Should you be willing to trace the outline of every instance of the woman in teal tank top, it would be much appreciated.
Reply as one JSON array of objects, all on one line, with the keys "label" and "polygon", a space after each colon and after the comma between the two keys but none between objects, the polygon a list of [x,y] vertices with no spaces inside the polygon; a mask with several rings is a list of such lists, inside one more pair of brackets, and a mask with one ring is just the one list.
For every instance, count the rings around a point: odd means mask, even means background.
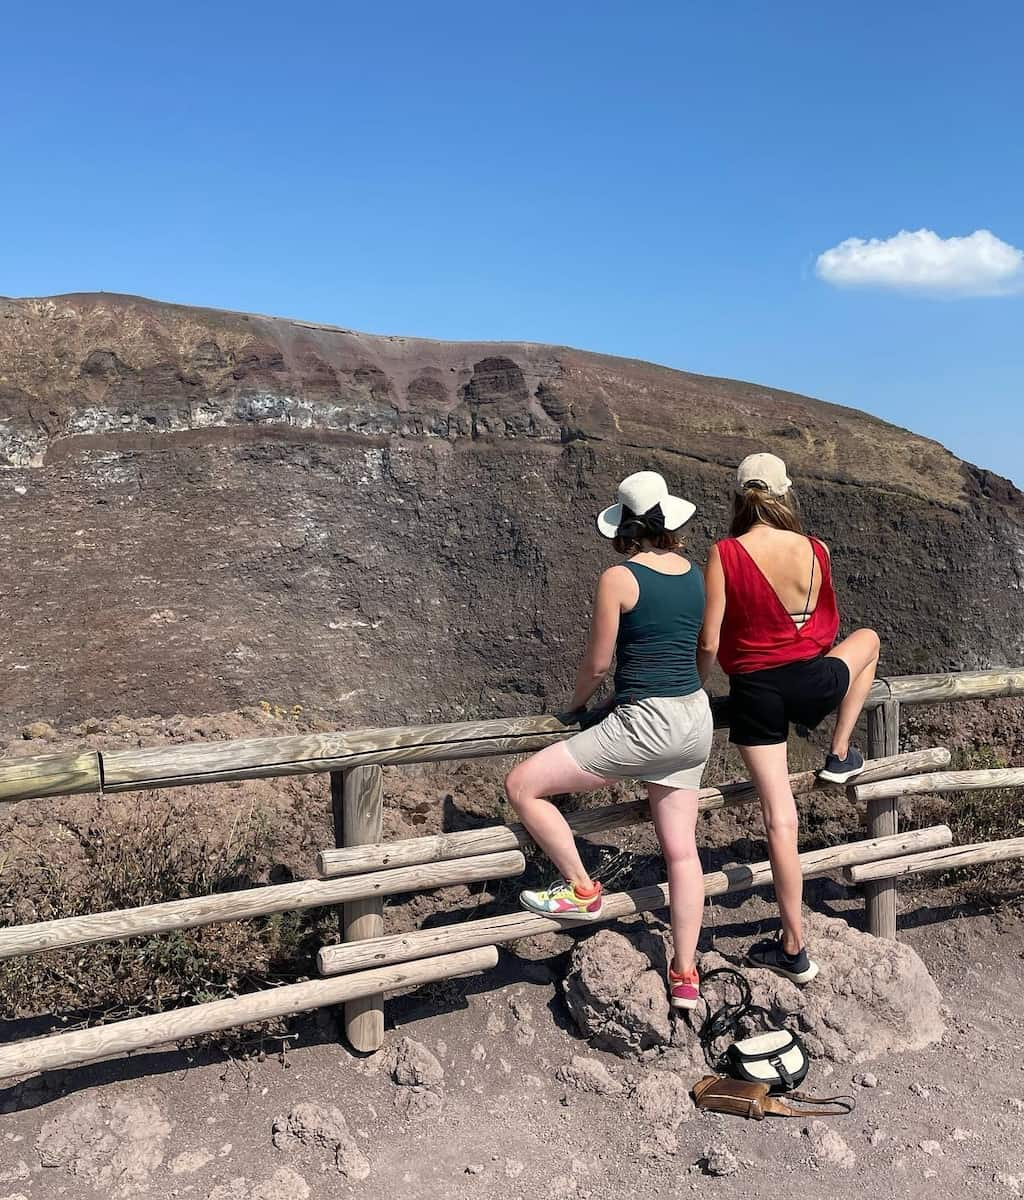
[{"label": "woman in teal tank top", "polygon": [[697,793],[710,750],[713,727],[709,703],[697,673],[696,653],[704,606],[703,575],[681,553],[678,531],[695,512],[693,504],[669,494],[663,477],[647,470],[627,477],[618,488],[618,502],[598,515],[598,529],[626,560],[602,573],[596,591],[591,631],[569,708],[583,711],[616,660],[611,710],[568,740],[548,747],[513,768],[505,781],[509,802],[528,831],[563,876],[543,890],[522,892],[521,903],[531,911],[569,920],[598,920],[602,912],[601,885],[586,872],[568,822],[547,797],[564,793],[592,791],[624,778],[645,781],[654,824],[668,869],[674,949],[667,985],[673,1007],[694,1008],[699,988],[695,959],[704,901],[703,875],[696,846]]}]

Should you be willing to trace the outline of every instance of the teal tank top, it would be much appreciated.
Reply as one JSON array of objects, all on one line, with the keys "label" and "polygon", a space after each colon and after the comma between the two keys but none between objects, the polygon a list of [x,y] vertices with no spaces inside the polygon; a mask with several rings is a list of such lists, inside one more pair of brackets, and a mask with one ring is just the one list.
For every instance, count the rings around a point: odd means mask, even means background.
[{"label": "teal tank top", "polygon": [[694,566],[683,575],[670,575],[628,561],[624,565],[633,573],[639,587],[639,598],[635,608],[621,616],[617,638],[614,703],[618,705],[652,697],[678,697],[692,694],[701,688],[696,663],[697,640],[702,625],[705,593],[701,572]]}]

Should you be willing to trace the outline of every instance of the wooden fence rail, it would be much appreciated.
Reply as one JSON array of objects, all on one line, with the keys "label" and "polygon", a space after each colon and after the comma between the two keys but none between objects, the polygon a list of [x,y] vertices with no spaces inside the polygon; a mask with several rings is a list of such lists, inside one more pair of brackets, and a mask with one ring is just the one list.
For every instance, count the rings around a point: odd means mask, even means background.
[{"label": "wooden fence rail", "polygon": [[1024,787],[1024,768],[1002,768],[930,773],[906,778],[861,782],[860,776],[850,789],[854,800],[869,802],[923,794],[945,794],[951,792],[1014,788]]},{"label": "wooden fence rail", "polygon": [[519,850],[372,873],[358,877],[335,880],[305,880],[294,883],[254,888],[47,921],[0,928],[0,960],[135,936],[156,934],[287,911],[296,911],[415,891],[490,880],[521,873],[525,868],[525,858]]},{"label": "wooden fence rail", "polygon": [[[427,837],[392,844],[400,848],[412,845],[428,856],[400,865],[378,853],[366,856],[360,873],[346,872],[342,877],[252,888],[0,928],[0,960],[137,936],[150,935],[290,911],[344,904],[344,939],[354,941],[380,936],[379,905],[384,896],[498,879],[521,873],[526,868],[522,849],[533,845],[522,826],[498,826],[444,836],[447,855],[431,853],[438,839]],[[378,816],[382,802],[378,768],[360,768],[341,782],[345,820],[354,823],[365,808],[368,827],[379,835]],[[578,834],[650,820],[646,802],[632,802],[574,814],[569,819]],[[865,773],[872,777],[948,763],[949,751],[937,748],[867,764]],[[750,782],[705,789],[698,804],[706,811],[752,801],[757,795]],[[809,772],[790,777],[797,793],[810,791],[819,781]],[[502,848],[491,853],[481,848],[495,845]],[[365,848],[377,851],[387,843]]]},{"label": "wooden fence rail", "polygon": [[488,947],[462,953],[425,959],[403,965],[331,980],[313,980],[81,1030],[22,1041],[0,1048],[0,1079],[82,1064],[252,1023],[348,1002],[364,996],[415,987],[431,982],[486,971],[498,963],[496,948]]},{"label": "wooden fence rail", "polygon": [[[423,836],[392,842],[350,846],[320,852],[317,862],[320,875],[325,878],[359,875],[367,871],[395,868],[501,851],[533,848],[534,844],[522,824],[489,826],[481,829]],[[650,821],[650,810],[646,800],[619,803],[569,814],[567,820],[574,833],[584,837],[601,831]],[[859,780],[868,781],[910,775],[948,765],[951,756],[946,748],[933,748],[911,753],[867,761]],[[757,799],[757,790],[748,780],[701,789],[698,795],[698,810],[705,813],[752,802]],[[808,771],[789,776],[795,797],[836,786],[822,783],[815,772]]]},{"label": "wooden fence rail", "polygon": [[[317,958],[323,974],[336,974],[418,959],[429,955],[513,941],[523,937],[566,930],[566,922],[522,910],[515,913],[398,935],[387,935],[367,941],[322,948]],[[870,839],[802,853],[799,858],[804,878],[812,878],[840,870],[845,866],[905,855],[911,851],[949,845],[953,835],[947,826],[941,825],[876,839]],[[602,905],[601,922],[665,907],[670,903],[667,883],[627,892],[607,894]],[[731,866],[704,876],[705,897],[758,887],[771,882],[771,862],[765,861],[754,864]]]},{"label": "wooden fence rail", "polygon": [[945,847],[874,863],[844,868],[844,879],[851,884],[923,873],[944,871],[1013,860],[1024,857],[1024,836],[983,843]]},{"label": "wooden fence rail", "polygon": [[[0,800],[10,801],[99,790],[113,792],[154,789],[216,782],[338,771],[361,765],[414,764],[529,752],[572,735],[579,727],[550,715],[482,721],[237,740],[214,743],[16,759],[0,765]],[[996,698],[1024,694],[1024,668],[950,674],[906,676],[876,682],[866,706],[869,711],[886,703],[917,704],[956,700]],[[727,705],[719,699],[713,703],[718,727],[727,724]]]},{"label": "wooden fence rail", "polygon": [[41,755],[10,759],[0,762],[0,802],[13,802],[28,798],[38,798],[99,792],[102,788],[101,758],[97,751],[86,751],[78,753]]},{"label": "wooden fence rail", "polygon": [[977,671],[904,676],[875,680],[864,709],[869,710],[889,701],[907,704],[940,703],[957,700],[987,699],[1024,695],[1024,668],[1003,667]]}]

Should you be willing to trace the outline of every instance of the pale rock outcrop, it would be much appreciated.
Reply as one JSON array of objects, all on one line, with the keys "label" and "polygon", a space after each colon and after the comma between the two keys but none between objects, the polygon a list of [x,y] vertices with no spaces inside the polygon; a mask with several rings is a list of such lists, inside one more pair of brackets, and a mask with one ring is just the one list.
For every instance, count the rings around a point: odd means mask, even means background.
[{"label": "pale rock outcrop", "polygon": [[166,1143],[172,1127],[161,1107],[153,1097],[144,1094],[130,1100],[119,1099],[107,1104],[95,1098],[83,1099],[60,1112],[41,1126],[35,1145],[40,1163],[44,1168],[61,1170],[94,1188],[116,1197],[134,1197],[145,1191],[151,1176],[163,1163]]},{"label": "pale rock outcrop", "polygon": [[[812,1057],[843,1064],[866,1062],[892,1053],[919,1050],[938,1041],[944,1032],[940,992],[917,954],[903,943],[876,938],[851,928],[845,921],[809,914],[806,922],[808,942],[821,970],[813,985],[802,988],[766,970],[742,967],[751,987],[753,1003],[767,1010],[774,1025],[784,1025],[798,1032]],[[631,927],[628,934],[604,929],[576,946],[564,984],[567,1005],[580,1030],[596,1046],[626,1057],[643,1057],[648,1051],[672,1047],[664,1063],[677,1069],[698,1067],[702,1060],[695,1036],[686,1021],[672,1021],[661,972],[631,939],[650,945],[648,928]],[[730,963],[713,951],[699,957],[702,975]],[[717,1003],[721,994],[711,991],[711,1003]]]},{"label": "pale rock outcrop", "polygon": [[595,1046],[623,1056],[634,1056],[669,1043],[672,1031],[669,1006],[663,979],[653,969],[649,958],[634,947],[624,934],[604,929],[579,944],[573,951],[570,968],[563,985],[567,1006],[580,1029]]},{"label": "pale rock outcrop", "polygon": [[324,1108],[304,1101],[294,1106],[288,1114],[278,1116],[273,1123],[273,1143],[278,1149],[304,1147],[320,1151],[342,1176],[351,1181],[364,1180],[370,1172],[370,1164],[350,1132],[343,1114],[335,1107]]}]

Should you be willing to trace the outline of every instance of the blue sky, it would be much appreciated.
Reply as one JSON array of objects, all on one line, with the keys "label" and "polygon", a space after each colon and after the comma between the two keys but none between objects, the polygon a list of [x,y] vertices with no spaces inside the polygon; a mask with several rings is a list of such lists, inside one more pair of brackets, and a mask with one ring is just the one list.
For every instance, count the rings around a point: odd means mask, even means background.
[{"label": "blue sky", "polygon": [[574,345],[782,387],[861,408],[941,441],[958,454],[1024,484],[1024,295],[964,296],[834,286],[815,275],[816,256],[851,237],[884,239],[924,227],[947,239],[987,228],[1010,247],[1024,247],[1024,101],[1019,77],[1024,8],[1016,3],[893,5],[618,3],[342,3],[138,3],[8,5],[0,54],[6,100],[0,135],[0,295],[34,295],[103,289],[196,304],[295,316],[373,331],[456,339],[521,339]]}]

